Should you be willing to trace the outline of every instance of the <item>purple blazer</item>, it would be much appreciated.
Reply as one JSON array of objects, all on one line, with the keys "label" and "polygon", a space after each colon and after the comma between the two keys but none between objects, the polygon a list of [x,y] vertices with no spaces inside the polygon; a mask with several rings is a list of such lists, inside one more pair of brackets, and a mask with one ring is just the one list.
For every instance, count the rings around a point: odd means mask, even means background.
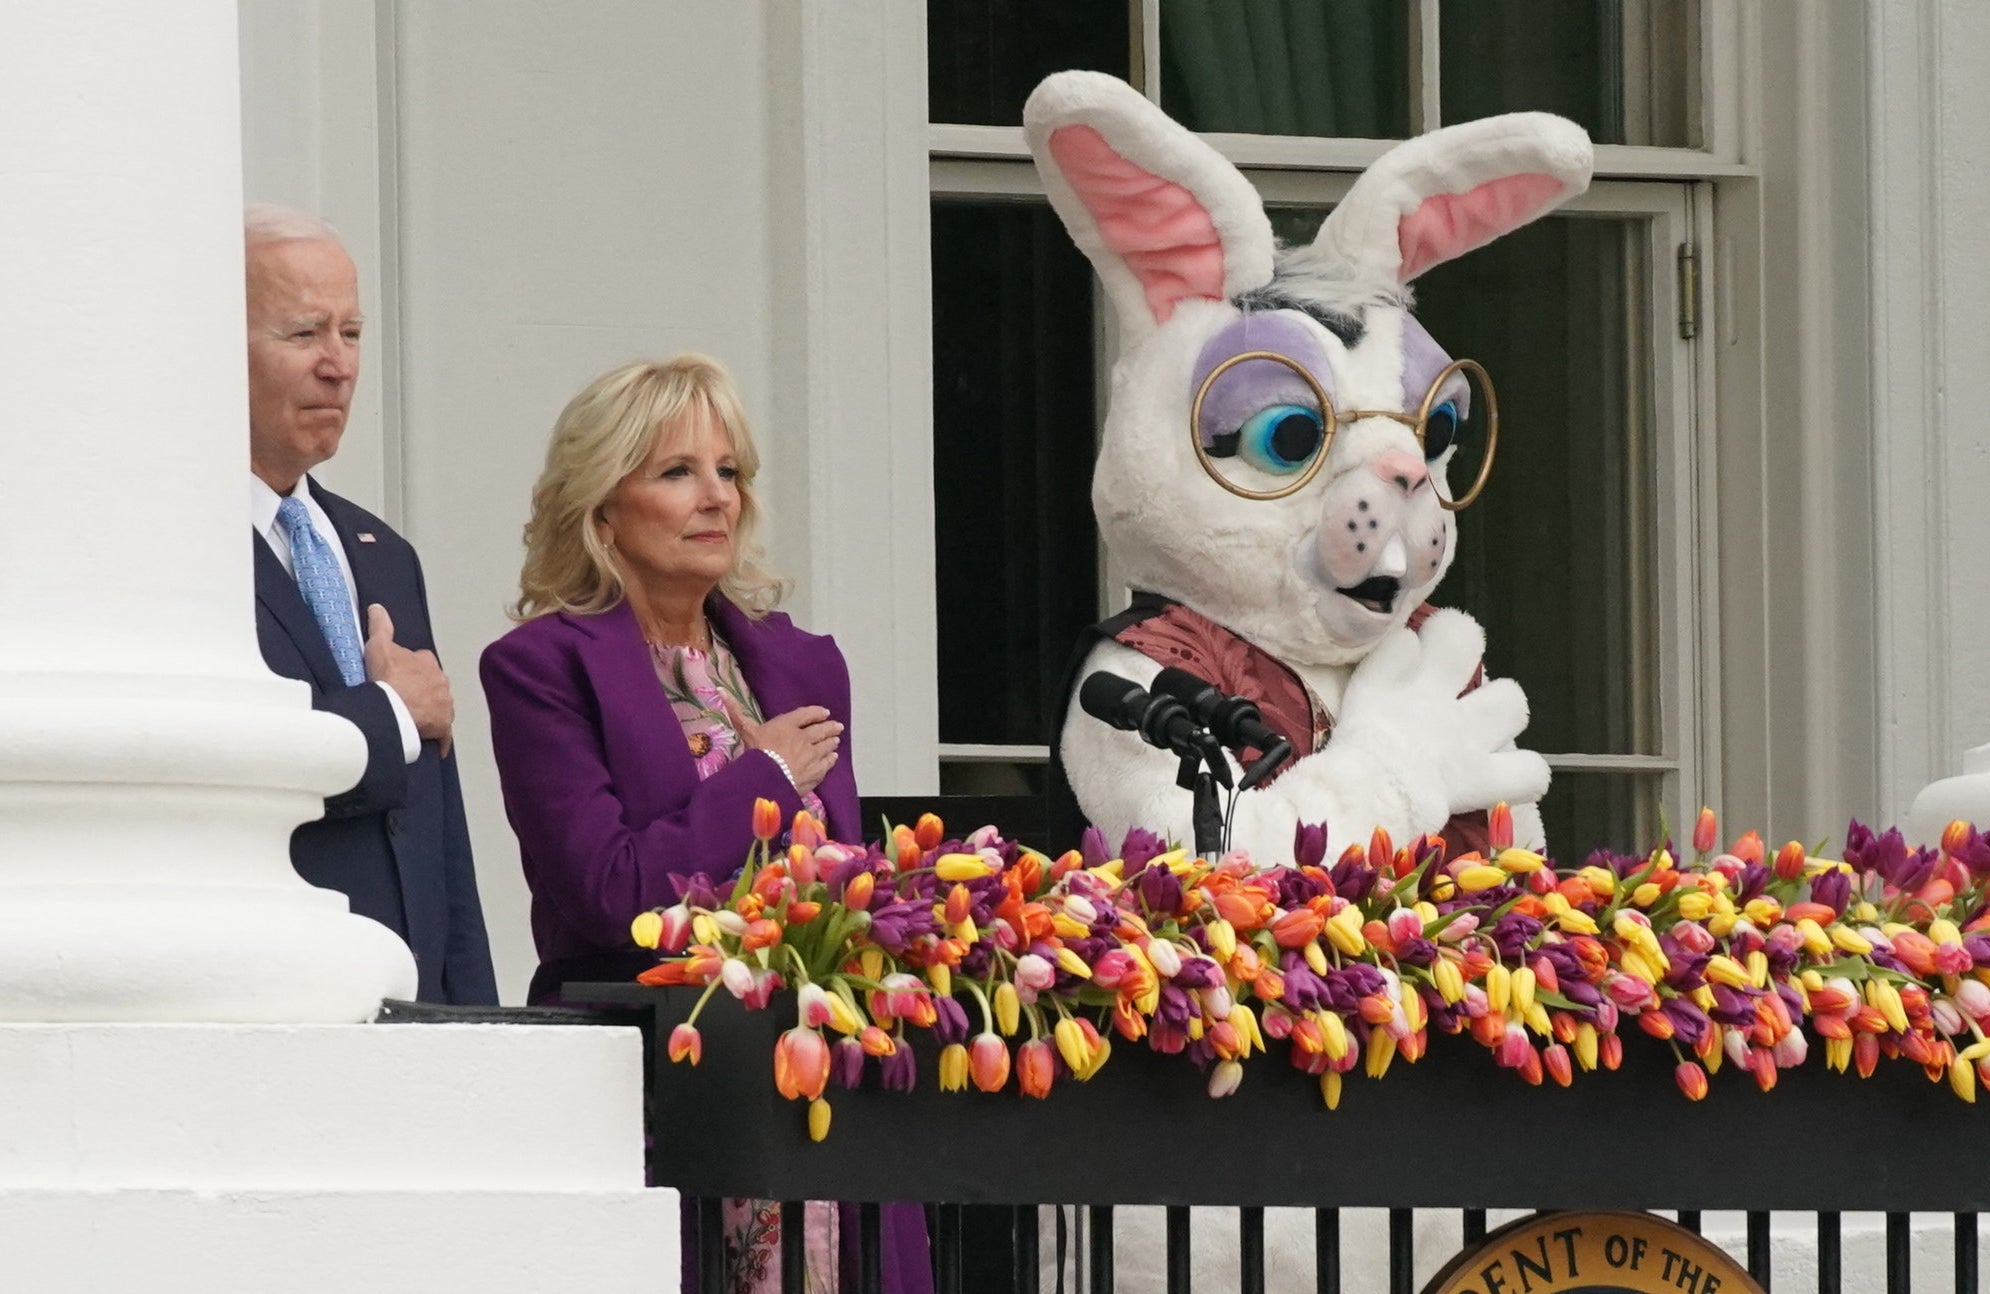
[{"label": "purple blazer", "polygon": [[[752,842],[751,811],[756,798],[772,799],[789,819],[802,803],[792,784],[765,753],[750,750],[702,781],[631,608],[626,602],[596,615],[551,614],[522,623],[485,650],[480,665],[503,795],[532,897],[531,924],[540,961],[528,993],[532,1003],[555,997],[564,981],[631,979],[657,959],[631,942],[628,924],[637,913],[677,901],[670,877],[702,871],[719,878],[741,865]],[[801,631],[779,612],[755,621],[715,593],[706,612],[729,645],[762,711],[769,717],[813,703],[846,725],[839,759],[817,789],[834,839],[860,840],[862,827],[852,765],[849,670],[833,639]],[[892,1204],[883,1209],[883,1288],[893,1294],[927,1294],[932,1289],[923,1213],[917,1204]],[[855,1288],[855,1210],[845,1207],[841,1218],[844,1287]],[[688,1203],[684,1216],[684,1289],[690,1290],[694,1240]]]},{"label": "purple blazer", "polygon": [[[635,914],[677,901],[671,877],[703,872],[719,878],[741,865],[752,842],[751,811],[756,797],[774,800],[788,819],[802,805],[798,793],[769,756],[750,750],[703,781],[627,602],[595,615],[551,614],[522,623],[485,650],[480,665],[504,801],[532,896],[531,922],[540,964],[528,993],[534,1003],[553,997],[564,980],[631,978],[656,960],[630,940],[629,925]],[[765,716],[812,704],[824,706],[846,727],[838,761],[817,789],[833,839],[858,840],[862,827],[852,767],[849,670],[832,639],[802,631],[780,612],[755,621],[716,593],[707,602],[708,615],[730,647]]]}]

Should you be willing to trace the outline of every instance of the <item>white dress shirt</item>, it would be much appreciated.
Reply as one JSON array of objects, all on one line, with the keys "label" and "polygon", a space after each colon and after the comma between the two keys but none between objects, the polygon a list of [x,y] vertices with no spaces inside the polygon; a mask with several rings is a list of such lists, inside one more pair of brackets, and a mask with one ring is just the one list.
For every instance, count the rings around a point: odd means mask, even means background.
[{"label": "white dress shirt", "polygon": [[[330,548],[341,570],[359,640],[364,645],[368,629],[358,607],[356,583],[345,548],[332,522],[308,489],[308,477],[301,477],[291,494],[300,500],[314,529]],[[252,526],[271,547],[287,574],[296,578],[288,540],[276,517],[282,498],[263,480],[250,474]],[[420,756],[420,736],[406,704],[388,683],[375,681],[387,695],[398,725],[405,762],[413,764]]]}]

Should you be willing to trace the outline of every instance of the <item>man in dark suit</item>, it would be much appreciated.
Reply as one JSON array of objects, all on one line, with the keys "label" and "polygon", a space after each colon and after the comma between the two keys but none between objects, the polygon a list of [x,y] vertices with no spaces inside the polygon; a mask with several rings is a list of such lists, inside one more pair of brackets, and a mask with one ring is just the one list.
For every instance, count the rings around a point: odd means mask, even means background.
[{"label": "man in dark suit", "polygon": [[245,218],[251,453],[251,511],[259,642],[268,668],[311,685],[313,706],[350,720],[366,738],[368,764],[357,786],[326,801],[324,818],[298,826],[291,840],[292,862],[306,881],[345,893],[353,910],[393,929],[414,951],[423,1001],[469,1004],[496,1003],[496,992],[455,761],[449,750],[454,701],[435,654],[420,566],[413,548],[380,519],[309,480],[307,472],[335,455],[357,379],[361,324],[355,267],[329,225],[304,213],[256,205]]}]

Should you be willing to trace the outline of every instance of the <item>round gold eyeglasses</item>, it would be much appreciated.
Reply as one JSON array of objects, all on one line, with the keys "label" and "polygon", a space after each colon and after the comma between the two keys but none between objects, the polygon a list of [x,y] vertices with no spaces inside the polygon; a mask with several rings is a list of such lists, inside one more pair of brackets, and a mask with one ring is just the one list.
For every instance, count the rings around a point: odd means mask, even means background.
[{"label": "round gold eyeglasses", "polygon": [[[1227,358],[1211,370],[1198,389],[1190,410],[1189,427],[1192,447],[1201,466],[1216,483],[1237,496],[1255,500],[1273,500],[1294,494],[1310,483],[1322,468],[1340,425],[1368,418],[1384,417],[1410,427],[1420,446],[1427,450],[1431,417],[1446,405],[1440,394],[1455,375],[1464,375],[1484,411],[1486,450],[1470,489],[1456,500],[1439,497],[1440,506],[1457,513],[1477,501],[1488,481],[1497,450],[1499,423],[1497,399],[1490,377],[1482,365],[1470,359],[1455,360],[1435,377],[1414,416],[1395,410],[1337,410],[1316,377],[1300,362],[1273,351],[1248,351]],[[1295,410],[1276,423],[1257,428],[1251,425],[1277,408],[1261,411],[1238,430],[1239,439],[1249,436],[1264,438],[1266,454],[1297,473],[1289,483],[1274,489],[1255,489],[1229,478],[1201,434],[1203,406],[1218,380],[1233,367],[1258,359],[1281,364],[1299,377],[1316,403],[1313,410]],[[1317,440],[1299,459],[1281,455],[1273,441],[1292,417],[1317,417]],[[1455,408],[1448,414],[1455,436],[1457,417]]]}]

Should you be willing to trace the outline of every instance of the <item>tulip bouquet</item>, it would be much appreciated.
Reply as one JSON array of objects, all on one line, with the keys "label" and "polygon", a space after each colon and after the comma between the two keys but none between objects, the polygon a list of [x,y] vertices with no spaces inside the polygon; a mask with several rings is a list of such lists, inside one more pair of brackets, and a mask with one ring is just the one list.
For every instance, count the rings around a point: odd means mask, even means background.
[{"label": "tulip bouquet", "polygon": [[690,877],[678,904],[634,918],[634,940],[665,955],[641,983],[702,987],[704,996],[667,1042],[671,1061],[697,1063],[703,1047],[696,1018],[720,989],[755,1009],[791,988],[797,1022],[776,1041],[773,1078],[784,1097],[809,1101],[809,1133],[819,1141],[829,1131],[828,1087],[858,1088],[873,1065],[884,1089],[909,1091],[919,1079],[908,1030],[931,1031],[940,1088],[1046,1096],[1058,1081],[1091,1079],[1119,1042],[1181,1057],[1205,1071],[1212,1097],[1236,1092],[1248,1062],[1278,1042],[1289,1064],[1317,1078],[1326,1107],[1338,1106],[1344,1076],[1359,1067],[1371,1079],[1425,1055],[1432,1033],[1468,1035],[1527,1083],[1571,1085],[1577,1072],[1619,1067],[1624,1036],[1635,1031],[1672,1049],[1679,1090],[1698,1101],[1724,1064],[1745,1072],[1765,1091],[1818,1044],[1827,1068],[1869,1076],[1883,1057],[1907,1060],[1969,1102],[1990,1069],[1990,836],[1952,823],[1936,848],[1910,849],[1898,834],[1852,824],[1841,859],[1819,858],[1794,841],[1772,854],[1754,831],[1721,848],[1714,814],[1701,810],[1687,856],[1596,853],[1574,870],[1512,845],[1511,815],[1495,809],[1488,851],[1450,857],[1434,835],[1398,846],[1381,833],[1328,859],[1325,829],[1301,824],[1289,859],[1197,858],[1137,828],[1112,852],[1096,831],[1056,860],[982,829],[957,839],[931,814],[867,847],[834,843],[805,811],[782,833],[778,809],[764,800],[755,809],[756,846],[735,878]]}]

